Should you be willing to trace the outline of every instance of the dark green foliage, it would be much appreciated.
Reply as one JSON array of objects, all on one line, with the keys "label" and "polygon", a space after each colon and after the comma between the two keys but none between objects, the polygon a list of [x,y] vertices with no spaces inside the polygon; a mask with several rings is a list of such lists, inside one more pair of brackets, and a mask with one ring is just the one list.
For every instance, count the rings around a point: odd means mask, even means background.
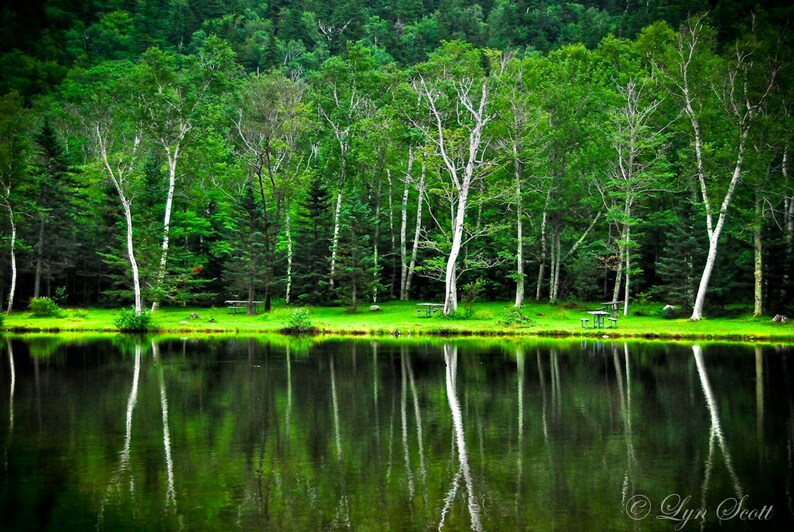
[{"label": "dark green foliage", "polygon": [[297,300],[305,304],[328,304],[332,298],[329,288],[328,278],[330,269],[330,249],[332,233],[332,218],[330,208],[330,199],[326,186],[316,174],[311,180],[306,195],[300,203],[296,222],[295,237],[295,252],[293,290]]},{"label": "dark green foliage", "polygon": [[136,313],[134,308],[123,308],[119,316],[114,320],[114,324],[121,332],[146,332],[157,328],[150,311],[145,309],[139,314]]},{"label": "dark green foliage", "polygon": [[57,304],[49,297],[31,298],[30,305],[30,309],[33,315],[37,317],[58,317],[61,311]]},{"label": "dark green foliage", "polygon": [[341,217],[339,243],[337,251],[337,262],[334,277],[337,295],[341,303],[351,312],[355,312],[363,300],[370,297],[376,287],[383,288],[379,285],[370,234],[374,221],[372,213],[368,206],[356,198],[351,198],[350,202],[344,208]]},{"label": "dark green foliage", "polygon": [[[231,298],[251,301],[257,299],[257,294],[264,284],[266,276],[266,269],[261,266],[266,259],[267,251],[263,226],[261,208],[255,198],[252,184],[248,181],[234,207],[234,226],[229,237],[230,241],[234,242],[231,255],[227,261],[224,276],[226,289],[239,297]],[[253,306],[248,310],[253,313]]]},{"label": "dark green foliage", "polygon": [[50,292],[49,288],[52,281],[63,281],[68,270],[74,267],[85,245],[77,235],[76,221],[84,219],[82,209],[85,204],[85,186],[79,182],[62,144],[49,119],[45,117],[42,127],[35,137],[38,157],[35,164],[36,208],[34,226],[36,230],[34,242],[34,250],[31,262],[34,272],[34,297]]},{"label": "dark green foliage", "polygon": [[664,304],[676,306],[680,308],[691,309],[694,303],[699,274],[705,259],[699,236],[701,232],[696,230],[691,209],[687,209],[673,219],[666,237],[666,243],[656,264],[656,272],[663,283],[652,290],[655,299]]}]

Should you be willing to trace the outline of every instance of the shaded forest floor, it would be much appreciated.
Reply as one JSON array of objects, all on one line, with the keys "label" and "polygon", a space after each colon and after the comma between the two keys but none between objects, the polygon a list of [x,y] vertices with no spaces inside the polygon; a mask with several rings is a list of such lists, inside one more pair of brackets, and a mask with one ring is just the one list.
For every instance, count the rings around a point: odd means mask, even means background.
[{"label": "shaded forest floor", "polygon": [[[660,304],[634,305],[628,317],[618,314],[617,327],[609,325],[602,329],[592,329],[593,319],[586,311],[598,309],[598,303],[567,302],[557,305],[529,303],[518,313],[508,302],[493,302],[477,303],[466,309],[462,305],[454,318],[445,318],[437,313],[428,318],[417,312],[417,302],[390,301],[379,304],[381,310],[372,312],[366,304],[353,313],[342,307],[308,307],[308,317],[315,331],[323,334],[393,336],[435,335],[440,336],[567,336],[627,338],[706,339],[741,341],[768,340],[794,342],[794,320],[785,324],[772,322],[770,316],[753,318],[747,308],[721,309],[708,318],[696,323],[689,322],[686,317],[672,318],[663,316]],[[203,308],[163,307],[154,316],[154,329],[158,332],[203,333],[277,333],[290,326],[294,308],[277,303],[270,312],[251,315],[243,313],[231,314],[225,307]],[[120,313],[120,309],[63,309],[59,317],[35,317],[28,311],[19,311],[6,316],[3,329],[16,332],[117,332],[114,321]],[[590,327],[583,329],[580,318],[588,318]]]}]

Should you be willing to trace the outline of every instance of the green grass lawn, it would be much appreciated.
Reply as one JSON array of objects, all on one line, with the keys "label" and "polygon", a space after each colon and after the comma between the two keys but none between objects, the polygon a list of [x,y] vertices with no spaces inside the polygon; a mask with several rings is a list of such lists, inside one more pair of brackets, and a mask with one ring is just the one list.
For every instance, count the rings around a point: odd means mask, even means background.
[{"label": "green grass lawn", "polygon": [[[685,319],[667,319],[660,316],[661,305],[635,305],[629,317],[619,316],[617,328],[582,329],[580,317],[593,318],[585,313],[598,305],[585,303],[568,303],[557,305],[527,304],[522,311],[523,319],[518,319],[511,304],[504,302],[476,303],[471,317],[465,318],[462,306],[456,318],[445,318],[437,314],[429,318],[417,316],[416,302],[390,302],[380,303],[381,311],[371,312],[367,304],[354,314],[341,307],[308,307],[309,316],[314,326],[325,334],[346,334],[389,335],[399,331],[400,336],[435,335],[587,336],[592,337],[653,337],[677,339],[702,338],[709,339],[794,341],[794,323],[782,324],[772,322],[769,317],[757,318],[739,313],[731,317],[712,318],[693,323]],[[287,326],[293,309],[282,305],[276,305],[271,312],[257,315],[229,314],[226,308],[198,308],[164,307],[154,315],[157,332],[199,333],[275,333]],[[116,332],[114,322],[120,310],[91,309],[63,309],[61,317],[39,318],[24,310],[5,317],[3,329],[19,332],[33,331]]]}]

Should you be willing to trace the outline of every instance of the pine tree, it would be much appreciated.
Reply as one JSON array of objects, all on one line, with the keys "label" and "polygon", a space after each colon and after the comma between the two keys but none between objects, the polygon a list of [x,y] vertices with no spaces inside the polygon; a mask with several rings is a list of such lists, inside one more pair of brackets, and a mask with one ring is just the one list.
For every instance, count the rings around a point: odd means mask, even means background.
[{"label": "pine tree", "polygon": [[[42,127],[35,137],[38,153],[36,168],[36,185],[35,244],[33,249],[34,285],[33,297],[44,295],[51,296],[51,281],[74,265],[79,252],[81,241],[76,235],[76,220],[81,212],[77,195],[80,188],[66,154],[49,120],[45,119]],[[42,281],[46,282],[46,288],[42,291]]]},{"label": "pine tree", "polygon": [[257,291],[263,286],[265,279],[265,273],[259,266],[264,259],[267,252],[262,224],[262,217],[259,205],[255,198],[253,187],[249,180],[234,209],[238,214],[234,222],[234,227],[230,236],[230,241],[235,243],[231,256],[227,261],[224,276],[225,283],[229,290],[237,292],[240,299],[246,299],[248,303],[248,314],[254,314],[254,302]]},{"label": "pine tree", "polygon": [[336,291],[340,301],[351,312],[355,312],[359,304],[377,288],[382,289],[377,280],[377,273],[376,264],[374,259],[369,231],[374,224],[374,220],[370,209],[359,200],[352,197],[350,203],[343,208],[340,226],[340,236],[338,250],[338,265],[335,271]]},{"label": "pine tree", "polygon": [[310,182],[306,196],[300,204],[296,222],[293,291],[297,295],[297,299],[305,304],[326,304],[332,300],[327,275],[330,258],[331,228],[330,196],[326,187],[319,177],[314,176]]}]

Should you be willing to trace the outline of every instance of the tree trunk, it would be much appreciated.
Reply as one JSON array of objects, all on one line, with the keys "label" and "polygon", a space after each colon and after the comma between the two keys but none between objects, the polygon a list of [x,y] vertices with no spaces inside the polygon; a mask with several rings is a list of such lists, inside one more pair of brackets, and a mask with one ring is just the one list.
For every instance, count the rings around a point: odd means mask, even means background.
[{"label": "tree trunk", "polygon": [[[630,296],[631,253],[630,247],[631,229],[629,224],[627,222],[625,229],[626,238],[623,252],[625,256],[625,281],[624,304],[623,312],[624,316],[628,315]],[[617,298],[612,300],[617,302]],[[628,208],[627,211],[627,220],[628,216]]]},{"label": "tree trunk", "polygon": [[[376,201],[375,222],[373,244],[374,281],[372,295],[372,304],[378,304],[378,290],[379,262],[379,251],[378,247],[380,224],[381,196],[382,179],[378,179],[378,189],[376,193]],[[388,180],[391,184],[391,179],[389,174]],[[355,286],[353,290],[355,291]]]},{"label": "tree trunk", "polygon": [[616,272],[615,283],[613,289],[612,300],[617,301],[620,295],[620,290],[622,283],[624,259],[625,261],[623,245],[622,231],[619,231],[618,240],[618,263]]},{"label": "tree trunk", "polygon": [[44,242],[45,224],[43,218],[40,222],[38,240],[36,247],[36,263],[34,285],[33,298],[38,298],[40,295],[41,280],[43,267],[43,252]]},{"label": "tree trunk", "polygon": [[690,321],[699,321],[702,317],[703,308],[706,294],[715,262],[720,236],[735,189],[741,174],[745,144],[749,129],[743,129],[740,137],[740,141],[735,168],[726,194],[721,207],[717,223],[710,235],[709,242],[709,251],[698,289],[693,310]]},{"label": "tree trunk", "polygon": [[[791,194],[785,198],[785,233],[787,266],[794,264],[794,193]],[[785,271],[781,285],[781,300],[784,301],[788,300],[789,285],[791,277],[788,266]],[[783,150],[782,167],[782,172],[786,186],[790,188],[788,169],[788,145]]]},{"label": "tree trunk", "polygon": [[541,239],[540,237],[541,252],[539,260],[539,266],[535,297],[536,301],[540,301],[542,293],[542,289],[545,273],[545,267],[547,259],[547,231],[548,209],[551,191],[549,190],[547,194],[542,215],[541,226]]},{"label": "tree trunk", "polygon": [[400,262],[401,266],[400,285],[400,300],[407,301],[408,295],[406,287],[408,268],[407,243],[407,207],[409,196],[409,187],[411,180],[411,176],[414,156],[412,147],[409,152],[407,172],[404,182],[403,194],[401,204],[400,246]]},{"label": "tree trunk", "polygon": [[455,313],[457,309],[456,273],[456,267],[457,261],[462,245],[465,216],[470,182],[467,180],[463,182],[459,191],[459,198],[453,225],[453,239],[445,271],[445,285],[444,308],[444,314],[448,316]]},{"label": "tree trunk", "polygon": [[[100,126],[96,123],[95,132],[100,150],[101,156],[109,177],[117,192],[125,215],[127,249],[128,259],[132,271],[134,304],[135,314],[140,315],[142,311],[142,303],[139,270],[134,253],[133,230],[133,223],[131,211],[131,200],[127,199],[123,189],[124,173],[132,168],[132,163],[118,166],[118,174],[114,171],[109,160],[106,140]],[[131,152],[134,159],[140,140],[136,135]]]},{"label": "tree trunk", "polygon": [[162,289],[166,270],[168,252],[170,235],[170,226],[175,186],[176,171],[178,159],[180,155],[180,148],[178,144],[172,153],[170,148],[166,146],[166,154],[168,159],[169,169],[169,181],[164,214],[163,229],[163,237],[161,249],[161,254],[154,286],[156,290],[152,304],[151,311],[156,312],[160,307],[161,294],[157,292]]},{"label": "tree trunk", "polygon": [[285,228],[287,247],[287,268],[286,279],[285,302],[288,306],[290,303],[291,294],[292,274],[293,252],[293,244],[291,234],[291,222],[289,205],[287,205],[285,211]]},{"label": "tree trunk", "polygon": [[133,279],[134,306],[136,315],[140,315],[142,311],[142,304],[139,272],[137,262],[134,254],[133,233],[133,224],[130,204],[119,187],[117,188],[124,211],[126,226],[126,234],[128,258],[132,271]]},{"label": "tree trunk", "polygon": [[337,250],[339,238],[340,224],[341,209],[343,197],[343,193],[346,177],[346,168],[347,162],[344,149],[344,146],[342,146],[340,178],[340,183],[337,195],[334,213],[333,228],[333,233],[331,249],[330,279],[329,282],[331,290],[335,288],[335,280],[334,278],[337,254]]},{"label": "tree trunk", "polygon": [[755,221],[753,230],[754,268],[754,308],[753,317],[759,317],[764,313],[763,302],[763,251],[762,240],[763,218],[763,210],[761,198],[761,191],[757,189],[755,201]]},{"label": "tree trunk", "polygon": [[[10,204],[10,200],[6,200],[6,208],[8,212],[11,229],[10,242],[9,241],[10,249],[11,278],[6,312],[6,314],[10,314],[13,308],[16,288],[17,272],[15,247],[16,241],[16,226],[13,209]],[[10,195],[10,191],[7,191],[8,195]]]},{"label": "tree trunk", "polygon": [[421,233],[423,204],[426,167],[424,160],[423,160],[418,189],[417,208],[416,221],[410,262],[407,271],[405,288],[406,298],[410,297],[410,290],[415,269],[418,250],[418,246]]},{"label": "tree trunk", "polygon": [[523,171],[522,164],[518,157],[516,145],[513,146],[514,155],[514,162],[516,185],[516,235],[517,239],[516,250],[516,289],[514,306],[519,309],[523,306],[525,294],[525,277],[524,268],[523,245],[522,193],[521,184],[523,177]]}]

